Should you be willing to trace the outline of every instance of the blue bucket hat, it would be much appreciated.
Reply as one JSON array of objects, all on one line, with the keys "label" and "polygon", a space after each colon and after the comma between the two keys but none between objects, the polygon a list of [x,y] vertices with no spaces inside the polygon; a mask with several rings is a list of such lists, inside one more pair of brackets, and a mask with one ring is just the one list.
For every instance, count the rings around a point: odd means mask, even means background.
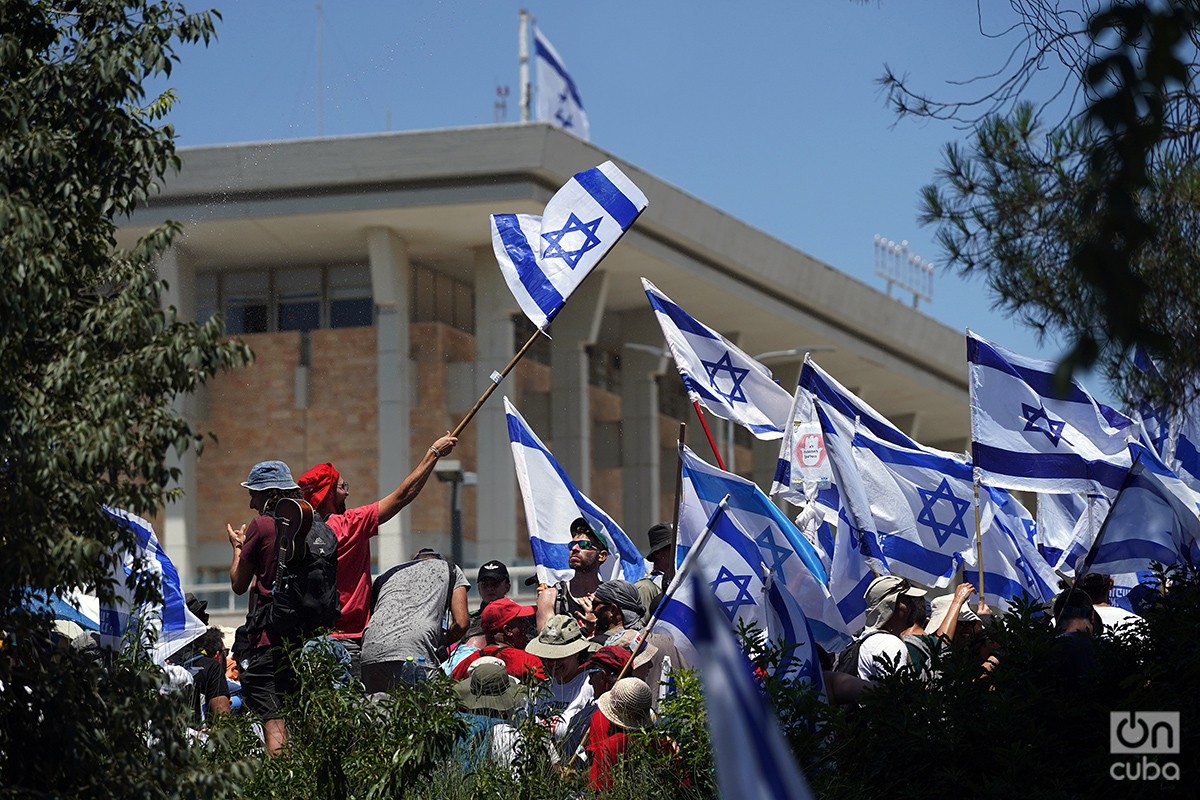
[{"label": "blue bucket hat", "polygon": [[251,468],[247,481],[243,482],[242,486],[253,491],[261,491],[271,489],[291,490],[300,488],[293,479],[288,465],[281,461],[262,461]]}]

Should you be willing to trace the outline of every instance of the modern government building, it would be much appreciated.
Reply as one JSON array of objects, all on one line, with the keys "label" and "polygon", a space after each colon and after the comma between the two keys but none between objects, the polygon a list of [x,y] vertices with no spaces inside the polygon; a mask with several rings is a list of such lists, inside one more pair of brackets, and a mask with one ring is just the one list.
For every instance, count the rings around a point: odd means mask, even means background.
[{"label": "modern government building", "polygon": [[[806,347],[833,376],[924,444],[962,451],[969,436],[964,335],[588,143],[541,122],[181,149],[184,166],[120,231],[123,245],[167,219],[184,223],[184,233],[157,267],[181,316],[203,320],[220,310],[229,334],[239,336],[256,352],[254,365],[219,377],[180,406],[196,429],[218,437],[184,462],[183,495],[155,524],[186,585],[227,583],[230,555],[224,525],[248,522],[247,492],[239,486],[255,462],[282,458],[297,477],[316,463],[332,462],[350,485],[350,506],[372,502],[395,488],[437,436],[454,427],[533,331],[501,278],[490,241],[490,213],[540,213],[547,200],[572,174],[612,159],[649,198],[649,207],[568,304],[466,429],[453,456],[476,480],[461,486],[464,565],[492,558],[529,564],[530,550],[500,395],[509,396],[580,489],[607,511],[641,547],[651,524],[671,516],[679,422],[689,422],[689,445],[712,458],[638,279],[645,276],[695,317],[726,335],[751,355],[776,353],[763,359],[783,387],[793,389]],[[431,480],[415,503],[381,529],[376,566],[386,569],[425,545],[451,552],[451,484]],[[734,454],[732,470],[769,488],[779,447],[709,417],[721,451]]]}]

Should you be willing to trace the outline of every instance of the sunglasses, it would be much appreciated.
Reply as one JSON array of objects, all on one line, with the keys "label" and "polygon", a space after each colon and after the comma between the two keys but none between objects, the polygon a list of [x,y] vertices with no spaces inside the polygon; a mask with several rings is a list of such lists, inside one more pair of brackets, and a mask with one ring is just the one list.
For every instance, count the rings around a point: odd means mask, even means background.
[{"label": "sunglasses", "polygon": [[574,540],[569,544],[569,549],[574,550],[574,549],[589,550],[598,550],[599,546],[588,540]]}]

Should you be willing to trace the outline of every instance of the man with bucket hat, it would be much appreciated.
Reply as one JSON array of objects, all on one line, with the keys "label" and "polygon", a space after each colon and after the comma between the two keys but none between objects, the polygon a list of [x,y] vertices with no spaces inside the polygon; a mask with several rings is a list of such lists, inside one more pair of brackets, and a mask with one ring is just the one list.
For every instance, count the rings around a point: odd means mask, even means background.
[{"label": "man with bucket hat", "polygon": [[898,576],[888,575],[875,578],[865,592],[867,628],[839,656],[835,667],[837,671],[853,674],[864,680],[872,680],[883,674],[884,664],[902,666],[911,665],[908,649],[900,634],[909,627],[918,603],[924,604],[925,590]]},{"label": "man with bucket hat", "polygon": [[550,618],[537,637],[526,646],[527,652],[540,658],[551,678],[548,695],[541,696],[534,707],[537,717],[555,721],[555,738],[564,736],[574,715],[591,701],[592,694],[585,666],[588,660],[592,644],[584,634],[578,622],[573,617],[560,614]]},{"label": "man with bucket hat", "polygon": [[515,758],[520,734],[509,721],[522,696],[523,690],[519,682],[508,674],[503,662],[491,657],[485,657],[471,665],[470,675],[456,684],[454,690],[464,710],[461,715],[468,725],[468,730],[456,749],[454,760],[464,765],[469,772],[477,769],[489,758],[509,767]]},{"label": "man with bucket hat", "polygon": [[238,653],[243,703],[262,720],[266,748],[269,755],[276,756],[287,741],[287,729],[281,714],[281,698],[294,689],[294,674],[283,651],[281,638],[273,632],[253,626],[256,609],[271,601],[277,565],[276,528],[272,514],[278,501],[286,497],[300,499],[301,493],[286,462],[274,460],[257,463],[251,470],[247,479],[240,484],[249,491],[249,506],[259,514],[248,524],[235,529],[227,523],[227,534],[234,551],[230,572],[231,589],[239,596],[254,587],[247,617],[248,649]]}]

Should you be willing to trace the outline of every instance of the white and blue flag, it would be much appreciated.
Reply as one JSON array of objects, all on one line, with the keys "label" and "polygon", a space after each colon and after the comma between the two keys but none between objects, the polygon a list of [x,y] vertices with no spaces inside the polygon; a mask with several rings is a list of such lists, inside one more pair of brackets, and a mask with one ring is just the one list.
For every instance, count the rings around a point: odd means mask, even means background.
[{"label": "white and blue flag", "polygon": [[693,664],[696,654],[694,637],[702,596],[696,594],[691,576],[703,579],[703,596],[714,600],[728,629],[735,630],[739,624],[755,627],[759,635],[774,641],[781,639],[794,648],[780,670],[793,678],[809,682],[823,692],[823,680],[813,632],[802,610],[778,580],[778,575],[765,564],[757,545],[738,524],[726,503],[719,502],[706,521],[696,522],[703,519],[695,497],[684,499],[688,506],[686,516],[681,508],[679,531],[679,547],[682,554],[678,581],[658,611],[654,630],[670,633],[681,653]]},{"label": "white and blue flag", "polygon": [[792,403],[792,395],[775,382],[769,370],[712,329],[694,319],[646,279],[642,278],[643,286],[691,399],[697,401],[714,414],[742,425],[761,440],[777,439],[782,437]]},{"label": "white and blue flag", "polygon": [[[714,467],[683,447],[683,498],[680,509],[680,530],[703,531],[709,517],[726,494],[730,495],[728,514],[758,548],[761,562],[773,573],[775,584],[798,603],[812,627],[817,643],[831,651],[838,651],[851,637],[828,589],[828,576],[814,547],[756,485],[745,479]],[[685,550],[681,544],[676,562],[681,562]]]},{"label": "white and blue flag", "polygon": [[1078,492],[1114,493],[1120,488],[1131,463],[1125,439],[1135,431],[1132,420],[1095,400],[1073,379],[1064,398],[1055,398],[1055,363],[1022,357],[967,332],[973,461],[979,483],[1019,490],[1055,493]]},{"label": "white and blue flag", "polygon": [[773,710],[755,680],[751,665],[724,622],[724,617],[700,577],[694,576],[689,589],[697,601],[694,616],[693,634],[697,657],[695,661],[703,687],[710,735],[720,796],[724,798],[770,798],[774,800],[812,800],[813,796],[793,756]]},{"label": "white and blue flag", "polygon": [[[162,548],[149,521],[124,511],[105,507],[105,512],[120,524],[126,526],[135,536],[134,548],[121,553],[113,571],[115,604],[100,604],[98,621],[101,646],[118,650],[123,646],[146,646],[153,662],[161,666],[170,655],[205,633],[207,626],[187,609],[178,572]],[[136,572],[140,581],[150,580],[158,584],[163,603],[135,606],[135,589],[129,585],[130,579]]]},{"label": "white and blue flag", "polygon": [[491,216],[493,249],[505,280],[522,310],[538,328],[544,330],[576,289],[648,205],[647,197],[610,161],[595,168],[576,174],[549,200],[542,216],[523,214],[499,214]]},{"label": "white and blue flag", "polygon": [[581,516],[608,543],[609,557],[601,567],[602,580],[622,579],[633,582],[646,574],[646,560],[613,519],[576,488],[563,469],[506,396],[504,400],[511,447],[539,582],[549,585],[570,579],[575,575],[568,563],[572,522]]},{"label": "white and blue flag", "polygon": [[1067,577],[1074,577],[1076,567],[1086,555],[1109,510],[1111,504],[1106,495],[1054,494],[1041,493],[1037,497],[1037,511],[1036,542],[1040,553],[1053,568]]},{"label": "white and blue flag", "polygon": [[1132,573],[1149,569],[1151,560],[1168,565],[1184,563],[1194,567],[1200,564],[1200,497],[1163,464],[1155,453],[1136,442],[1129,445],[1133,463],[1081,571],[1111,574]]},{"label": "white and blue flag", "polygon": [[536,120],[548,122],[588,142],[590,133],[588,120],[575,84],[558,53],[541,31],[535,25],[534,29],[535,73],[537,88]]},{"label": "white and blue flag", "polygon": [[[1029,511],[1007,491],[994,487],[980,486],[980,524],[983,561],[983,582],[976,589],[1002,612],[1011,611],[1011,599],[1025,595],[1038,603],[1051,603],[1057,593],[1058,577],[1039,551],[1035,539],[1036,525]],[[975,548],[969,548],[963,552],[964,574],[972,583],[978,581],[978,554]]]}]

